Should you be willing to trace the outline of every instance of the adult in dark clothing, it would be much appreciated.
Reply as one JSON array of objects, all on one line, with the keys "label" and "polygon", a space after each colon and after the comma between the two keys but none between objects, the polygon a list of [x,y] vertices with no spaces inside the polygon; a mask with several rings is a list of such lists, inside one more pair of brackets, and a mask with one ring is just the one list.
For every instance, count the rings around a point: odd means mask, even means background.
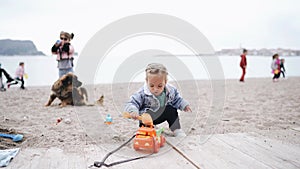
[{"label": "adult in dark clothing", "polygon": [[244,78],[246,73],[247,61],[246,57],[247,53],[247,50],[245,49],[243,49],[243,54],[241,56],[240,66],[242,69],[242,75],[240,79],[240,82],[244,82]]},{"label": "adult in dark clothing", "polygon": [[280,62],[280,73],[282,73],[283,77],[284,79],[285,77],[285,73],[286,71],[284,65],[285,59],[281,59]]},{"label": "adult in dark clothing", "polygon": [[14,81],[13,77],[12,79],[11,77],[7,72],[5,69],[1,68],[1,62],[0,64],[0,89],[1,91],[5,91],[4,85],[3,82],[2,75],[3,73],[6,78],[7,80],[7,83]]}]

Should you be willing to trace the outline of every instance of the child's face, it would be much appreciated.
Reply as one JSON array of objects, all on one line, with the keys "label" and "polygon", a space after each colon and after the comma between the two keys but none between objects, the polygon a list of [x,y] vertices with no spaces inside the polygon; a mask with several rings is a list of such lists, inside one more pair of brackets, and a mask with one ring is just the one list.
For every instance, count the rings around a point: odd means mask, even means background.
[{"label": "child's face", "polygon": [[63,35],[60,35],[60,39],[62,44],[67,43],[71,42],[70,41],[70,39]]},{"label": "child's face", "polygon": [[162,93],[166,84],[166,79],[165,75],[155,74],[148,74],[147,83],[148,87],[150,91],[153,95],[158,96]]}]

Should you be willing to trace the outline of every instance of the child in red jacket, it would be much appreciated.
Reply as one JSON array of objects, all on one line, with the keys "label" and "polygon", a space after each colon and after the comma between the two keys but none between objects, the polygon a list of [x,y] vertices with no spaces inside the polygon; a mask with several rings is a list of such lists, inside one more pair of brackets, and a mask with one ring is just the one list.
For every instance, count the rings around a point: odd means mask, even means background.
[{"label": "child in red jacket", "polygon": [[241,59],[240,66],[242,69],[242,75],[240,79],[240,82],[244,82],[244,77],[246,73],[247,59],[246,60],[247,50],[245,49],[243,49],[243,54],[241,55]]}]

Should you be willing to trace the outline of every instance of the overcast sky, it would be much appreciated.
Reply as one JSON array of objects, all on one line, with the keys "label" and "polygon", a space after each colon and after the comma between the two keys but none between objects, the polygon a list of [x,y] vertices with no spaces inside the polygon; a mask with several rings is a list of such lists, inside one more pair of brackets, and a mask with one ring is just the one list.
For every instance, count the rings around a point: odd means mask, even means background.
[{"label": "overcast sky", "polygon": [[143,13],[158,13],[171,15],[182,19],[197,27],[208,39],[216,51],[225,48],[237,48],[241,46],[249,49],[254,48],[285,48],[300,49],[300,0],[294,0],[205,0],[179,1],[173,0],[151,0],[147,1],[143,0],[74,0],[70,1],[62,0],[52,0],[48,1],[36,0],[0,0],[0,39],[8,39],[31,40],[36,44],[37,48],[47,54],[50,54],[50,49],[53,44],[59,37],[59,32],[63,30],[69,32],[73,32],[75,37],[72,43],[77,51],[80,52],[89,39],[99,30],[110,23],[127,16]]}]

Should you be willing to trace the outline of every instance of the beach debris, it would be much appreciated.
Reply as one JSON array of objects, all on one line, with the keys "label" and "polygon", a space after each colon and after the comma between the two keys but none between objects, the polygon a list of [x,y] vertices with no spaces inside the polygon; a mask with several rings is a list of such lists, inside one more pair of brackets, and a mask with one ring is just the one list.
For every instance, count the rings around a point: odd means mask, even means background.
[{"label": "beach debris", "polygon": [[118,142],[123,141],[119,135],[115,135],[111,138],[115,141]]},{"label": "beach debris", "polygon": [[25,115],[26,116],[23,116],[24,121],[25,120],[28,120],[29,118],[29,117]]},{"label": "beach debris", "polygon": [[62,121],[62,118],[57,118],[56,123],[56,125]]},{"label": "beach debris", "polygon": [[110,114],[107,114],[106,117],[105,124],[109,125],[112,124],[112,118]]},{"label": "beach debris", "polygon": [[71,124],[71,119],[67,118],[63,121],[67,124]]},{"label": "beach debris", "polygon": [[96,101],[97,104],[103,106],[104,100],[104,95],[99,96],[101,97]]},{"label": "beach debris", "polygon": [[10,119],[6,117],[5,118],[4,116],[3,121],[9,121]]},{"label": "beach debris", "polygon": [[0,165],[1,169],[3,167],[9,166],[8,165],[18,153],[20,149],[21,148],[18,148],[14,149],[10,149],[4,150],[0,150]]},{"label": "beach debris", "polygon": [[17,135],[13,134],[0,133],[0,137],[6,138],[10,138],[11,139],[15,142],[17,142],[22,141],[23,137],[23,135],[21,134],[15,134]]}]

